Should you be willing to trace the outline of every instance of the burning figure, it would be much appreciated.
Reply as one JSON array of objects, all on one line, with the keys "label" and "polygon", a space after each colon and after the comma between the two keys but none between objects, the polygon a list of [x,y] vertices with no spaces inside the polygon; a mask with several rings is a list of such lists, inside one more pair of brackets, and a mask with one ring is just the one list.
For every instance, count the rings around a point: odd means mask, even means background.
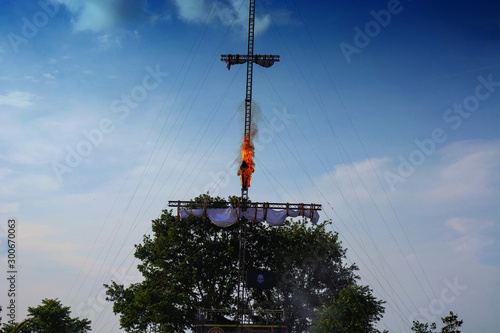
[{"label": "burning figure", "polygon": [[243,139],[243,143],[241,149],[242,158],[242,162],[237,174],[241,177],[241,183],[243,188],[250,188],[251,175],[255,171],[253,157],[254,151],[254,147],[252,143],[253,131],[250,131]]}]

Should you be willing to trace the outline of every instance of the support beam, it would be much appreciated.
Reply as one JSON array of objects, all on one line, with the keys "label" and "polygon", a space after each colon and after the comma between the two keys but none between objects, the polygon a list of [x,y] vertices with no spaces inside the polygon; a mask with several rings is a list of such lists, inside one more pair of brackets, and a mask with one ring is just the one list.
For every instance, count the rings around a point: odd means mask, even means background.
[{"label": "support beam", "polygon": [[[309,204],[299,203],[280,203],[258,202],[246,202],[247,208],[255,208],[262,209],[266,208],[275,209],[283,209],[306,210],[311,210],[318,211],[322,210],[322,205],[313,203]],[[232,206],[237,207],[231,202],[206,202],[184,201],[179,201],[169,201],[168,206],[173,207],[189,209],[216,208],[227,208]]]},{"label": "support beam", "polygon": [[235,54],[225,54],[221,56],[221,61],[226,62],[227,68],[230,69],[231,65],[242,64],[246,63],[250,60],[254,63],[267,68],[272,66],[276,62],[280,61],[280,55],[252,55],[254,56]]}]

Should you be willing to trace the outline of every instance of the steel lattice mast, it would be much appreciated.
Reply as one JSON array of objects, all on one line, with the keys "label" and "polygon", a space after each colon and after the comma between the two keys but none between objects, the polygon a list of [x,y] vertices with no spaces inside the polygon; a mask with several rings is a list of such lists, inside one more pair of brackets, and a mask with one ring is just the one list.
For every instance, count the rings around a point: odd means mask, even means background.
[{"label": "steel lattice mast", "polygon": [[[244,129],[244,140],[250,140],[252,123],[251,119],[252,97],[253,66],[254,62],[263,61],[267,56],[258,55],[254,56],[254,37],[255,15],[255,0],[249,0],[248,44],[246,57],[239,55],[221,55],[221,60],[227,62],[229,70],[231,63],[237,64],[246,60],[247,69],[246,78],[245,102]],[[246,274],[245,263],[247,223],[246,218],[242,218],[240,224],[238,276],[237,300],[238,316],[242,306],[245,307],[245,272]],[[242,174],[241,202],[243,211],[247,210],[248,203],[249,199],[248,194],[248,188],[249,184],[244,179],[245,175]],[[274,57],[279,61],[279,55]]]},{"label": "steel lattice mast", "polygon": [[[246,83],[245,107],[244,128],[244,138],[250,135],[251,129],[251,117],[252,95],[253,62],[251,59],[253,58],[254,36],[255,12],[255,0],[250,0],[249,9],[248,43],[247,54],[249,60],[245,63],[247,64]],[[241,192],[241,198],[245,209],[246,203],[248,200],[248,189],[243,182]]]},{"label": "steel lattice mast", "polygon": [[[279,55],[254,55],[254,37],[255,15],[255,0],[250,0],[249,3],[248,41],[247,54],[243,55],[238,54],[234,55],[231,54],[221,55],[221,60],[226,62],[229,70],[231,64],[237,64],[246,63],[247,67],[246,78],[245,111],[244,138],[248,138],[251,134],[251,128],[252,124],[251,119],[252,97],[252,90],[253,68],[254,63],[258,63],[266,67],[270,67],[275,61],[279,61]],[[241,196],[242,208],[246,210],[246,204],[248,201],[248,188],[245,182],[242,181]]]},{"label": "steel lattice mast", "polygon": [[[234,54],[225,54],[221,55],[221,60],[226,62],[228,70],[233,65],[246,63],[247,67],[246,77],[244,131],[244,138],[250,138],[252,129],[251,113],[252,105],[252,90],[253,68],[254,62],[264,67],[271,67],[275,62],[280,60],[279,55],[254,55],[254,36],[255,14],[255,0],[249,0],[248,46],[246,55]],[[238,286],[237,287],[237,312],[238,322],[240,321],[243,311],[247,305],[245,299],[245,280],[246,276],[245,261],[247,225],[249,223],[245,217],[241,217],[240,221],[239,238]],[[248,190],[249,184],[245,181],[242,175],[241,200],[240,207],[241,211],[245,212],[249,209],[268,211],[266,209],[280,209],[284,210],[295,209],[303,212],[308,211],[312,212],[321,210],[321,204],[307,204],[255,202],[249,202]],[[211,202],[197,203],[190,201],[169,201],[169,207],[177,207],[179,219],[180,218],[179,211],[182,209],[191,209],[202,208],[206,211]],[[228,208],[234,203],[226,202]]]}]

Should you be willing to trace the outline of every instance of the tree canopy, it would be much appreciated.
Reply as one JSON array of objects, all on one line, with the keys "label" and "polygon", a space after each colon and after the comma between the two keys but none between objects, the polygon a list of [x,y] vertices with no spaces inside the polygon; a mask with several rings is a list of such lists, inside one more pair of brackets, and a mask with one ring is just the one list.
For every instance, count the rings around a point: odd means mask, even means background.
[{"label": "tree canopy", "polygon": [[[153,326],[161,331],[181,332],[187,328],[193,328],[197,308],[236,308],[236,287],[238,279],[239,224],[226,228],[220,228],[201,218],[191,217],[181,221],[171,211],[165,210],[159,219],[152,221],[152,235],[145,235],[141,244],[136,245],[135,257],[141,261],[137,268],[143,274],[143,281],[126,287],[113,281],[107,286],[107,299],[113,303],[113,311],[120,316],[121,326],[128,332],[137,332]],[[305,332],[309,330],[315,311],[344,289],[355,284],[357,266],[344,264],[345,252],[336,233],[327,230],[328,221],[312,227],[306,220],[288,221],[280,227],[271,227],[264,223],[248,225],[245,263],[248,270],[263,270],[273,272],[275,285],[272,289],[249,289],[247,307],[257,309],[284,309],[293,332]],[[225,200],[202,195],[194,200],[211,202],[218,207],[224,206]]]},{"label": "tree canopy", "polygon": [[12,325],[4,324],[1,331],[7,333],[19,332],[24,333],[51,333],[60,332],[83,333],[89,332],[91,329],[90,325],[91,321],[87,319],[73,318],[70,317],[70,308],[63,306],[58,299],[43,299],[42,304],[36,307],[28,307],[28,319],[20,323]]},{"label": "tree canopy", "polygon": [[26,321],[22,321],[22,322],[14,324],[10,324],[6,323],[1,326],[0,329],[0,333],[19,333],[26,332],[22,330],[26,324]]},{"label": "tree canopy", "polygon": [[384,312],[383,305],[384,301],[376,300],[371,291],[367,286],[352,285],[340,291],[337,297],[333,298],[328,305],[318,311],[318,315],[314,321],[312,332],[317,333],[374,333],[379,331],[374,328],[374,324],[381,319]]},{"label": "tree canopy", "polygon": [[[444,325],[441,329],[440,333],[458,333],[462,332],[458,329],[463,325],[463,320],[459,320],[458,315],[450,311],[449,315],[440,319]],[[432,330],[435,330],[437,326],[435,323],[427,324],[429,323],[421,323],[418,321],[413,321],[412,331],[416,333],[437,333]]]}]

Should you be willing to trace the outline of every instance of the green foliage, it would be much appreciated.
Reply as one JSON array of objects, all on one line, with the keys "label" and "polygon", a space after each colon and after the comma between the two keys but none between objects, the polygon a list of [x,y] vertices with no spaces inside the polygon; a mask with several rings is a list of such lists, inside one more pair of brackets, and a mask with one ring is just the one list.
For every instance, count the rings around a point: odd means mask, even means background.
[{"label": "green foliage", "polygon": [[417,321],[413,321],[413,325],[411,329],[413,332],[420,333],[434,333],[433,330],[436,329],[436,324],[434,323],[430,324],[430,325],[426,323],[421,323]]},{"label": "green foliage", "polygon": [[71,312],[69,307],[64,307],[58,299],[42,299],[42,305],[35,307],[28,307],[28,314],[29,318],[23,322],[13,325],[3,325],[1,333],[12,333],[16,332],[25,333],[57,333],[61,332],[68,333],[85,333],[90,331],[90,320],[86,319],[73,318],[69,317]]},{"label": "green foliage", "polygon": [[[458,320],[458,316],[451,311],[449,315],[441,318],[444,325],[439,333],[459,333],[461,332],[458,328],[462,326],[464,320]],[[433,330],[437,327],[435,323],[429,324],[425,323],[421,323],[417,321],[413,321],[412,331],[418,333],[435,333]]]},{"label": "green foliage", "polygon": [[[133,285],[127,288],[114,282],[110,285],[106,285],[108,300],[113,302],[113,311],[120,314],[120,324],[128,332],[136,332],[151,326],[160,326],[162,331],[170,331],[181,332],[193,323],[198,307],[210,307],[225,308],[230,307],[235,303],[234,287],[237,281],[234,273],[238,251],[237,229],[233,228],[222,230],[206,220],[191,218],[180,221],[169,212],[165,211],[161,217],[152,223],[153,237],[145,235],[142,244],[136,245],[135,257],[142,261],[137,267],[144,277],[144,281]],[[202,196],[195,199],[196,202],[211,200],[221,202],[225,201],[219,198],[212,199]]]},{"label": "green foliage", "polygon": [[379,332],[372,326],[381,319],[384,312],[383,301],[377,300],[372,294],[371,290],[366,286],[353,285],[340,291],[337,297],[333,298],[326,307],[318,311],[318,316],[314,319],[313,327],[311,332],[316,333],[366,333]]},{"label": "green foliage", "polygon": [[441,331],[443,333],[459,333],[461,332],[458,328],[462,326],[463,322],[463,320],[458,320],[458,316],[451,311],[450,310],[450,314],[446,317],[440,319],[442,319],[443,324],[445,324]]},{"label": "green foliage", "polygon": [[312,228],[306,220],[292,222],[288,221],[280,227],[268,227],[264,224],[252,225],[249,231],[247,250],[248,269],[267,269],[275,272],[276,286],[273,290],[250,290],[249,295],[254,302],[254,307],[261,308],[284,308],[294,332],[309,332],[312,319],[315,315],[315,310],[327,303],[329,299],[338,294],[340,290],[354,284],[357,277],[354,273],[357,269],[356,265],[346,266],[341,262],[345,255],[345,251],[338,240],[338,234],[326,230],[330,222],[320,223]]},{"label": "green foliage", "polygon": [[[136,245],[135,257],[142,262],[137,266],[145,279],[141,282],[128,287],[112,282],[107,287],[107,299],[113,303],[113,311],[120,315],[121,326],[128,332],[136,332],[153,327],[159,327],[159,331],[180,332],[193,327],[198,308],[235,308],[238,271],[239,224],[226,228],[219,228],[208,220],[192,217],[180,221],[170,211],[164,211],[160,218],[152,222],[152,235],[145,235],[141,244]],[[247,234],[247,249],[245,261],[247,270],[266,270],[274,272],[275,288],[266,290],[248,290],[248,308],[284,309],[294,332],[307,332],[316,309],[327,303],[329,299],[338,295],[339,291],[355,283],[357,277],[354,273],[357,268],[353,265],[347,266],[342,263],[345,253],[338,240],[338,234],[326,230],[327,222],[312,227],[304,221],[286,223],[279,227],[271,227],[264,223],[249,224]],[[226,207],[223,199],[202,195],[193,201],[198,202],[215,202],[214,207]],[[230,198],[231,202],[237,203],[238,198]]]},{"label": "green foliage", "polygon": [[26,325],[27,321],[22,321],[22,322],[15,324],[4,324],[0,329],[0,333],[21,333],[26,332],[26,329],[24,329],[25,325]]}]

